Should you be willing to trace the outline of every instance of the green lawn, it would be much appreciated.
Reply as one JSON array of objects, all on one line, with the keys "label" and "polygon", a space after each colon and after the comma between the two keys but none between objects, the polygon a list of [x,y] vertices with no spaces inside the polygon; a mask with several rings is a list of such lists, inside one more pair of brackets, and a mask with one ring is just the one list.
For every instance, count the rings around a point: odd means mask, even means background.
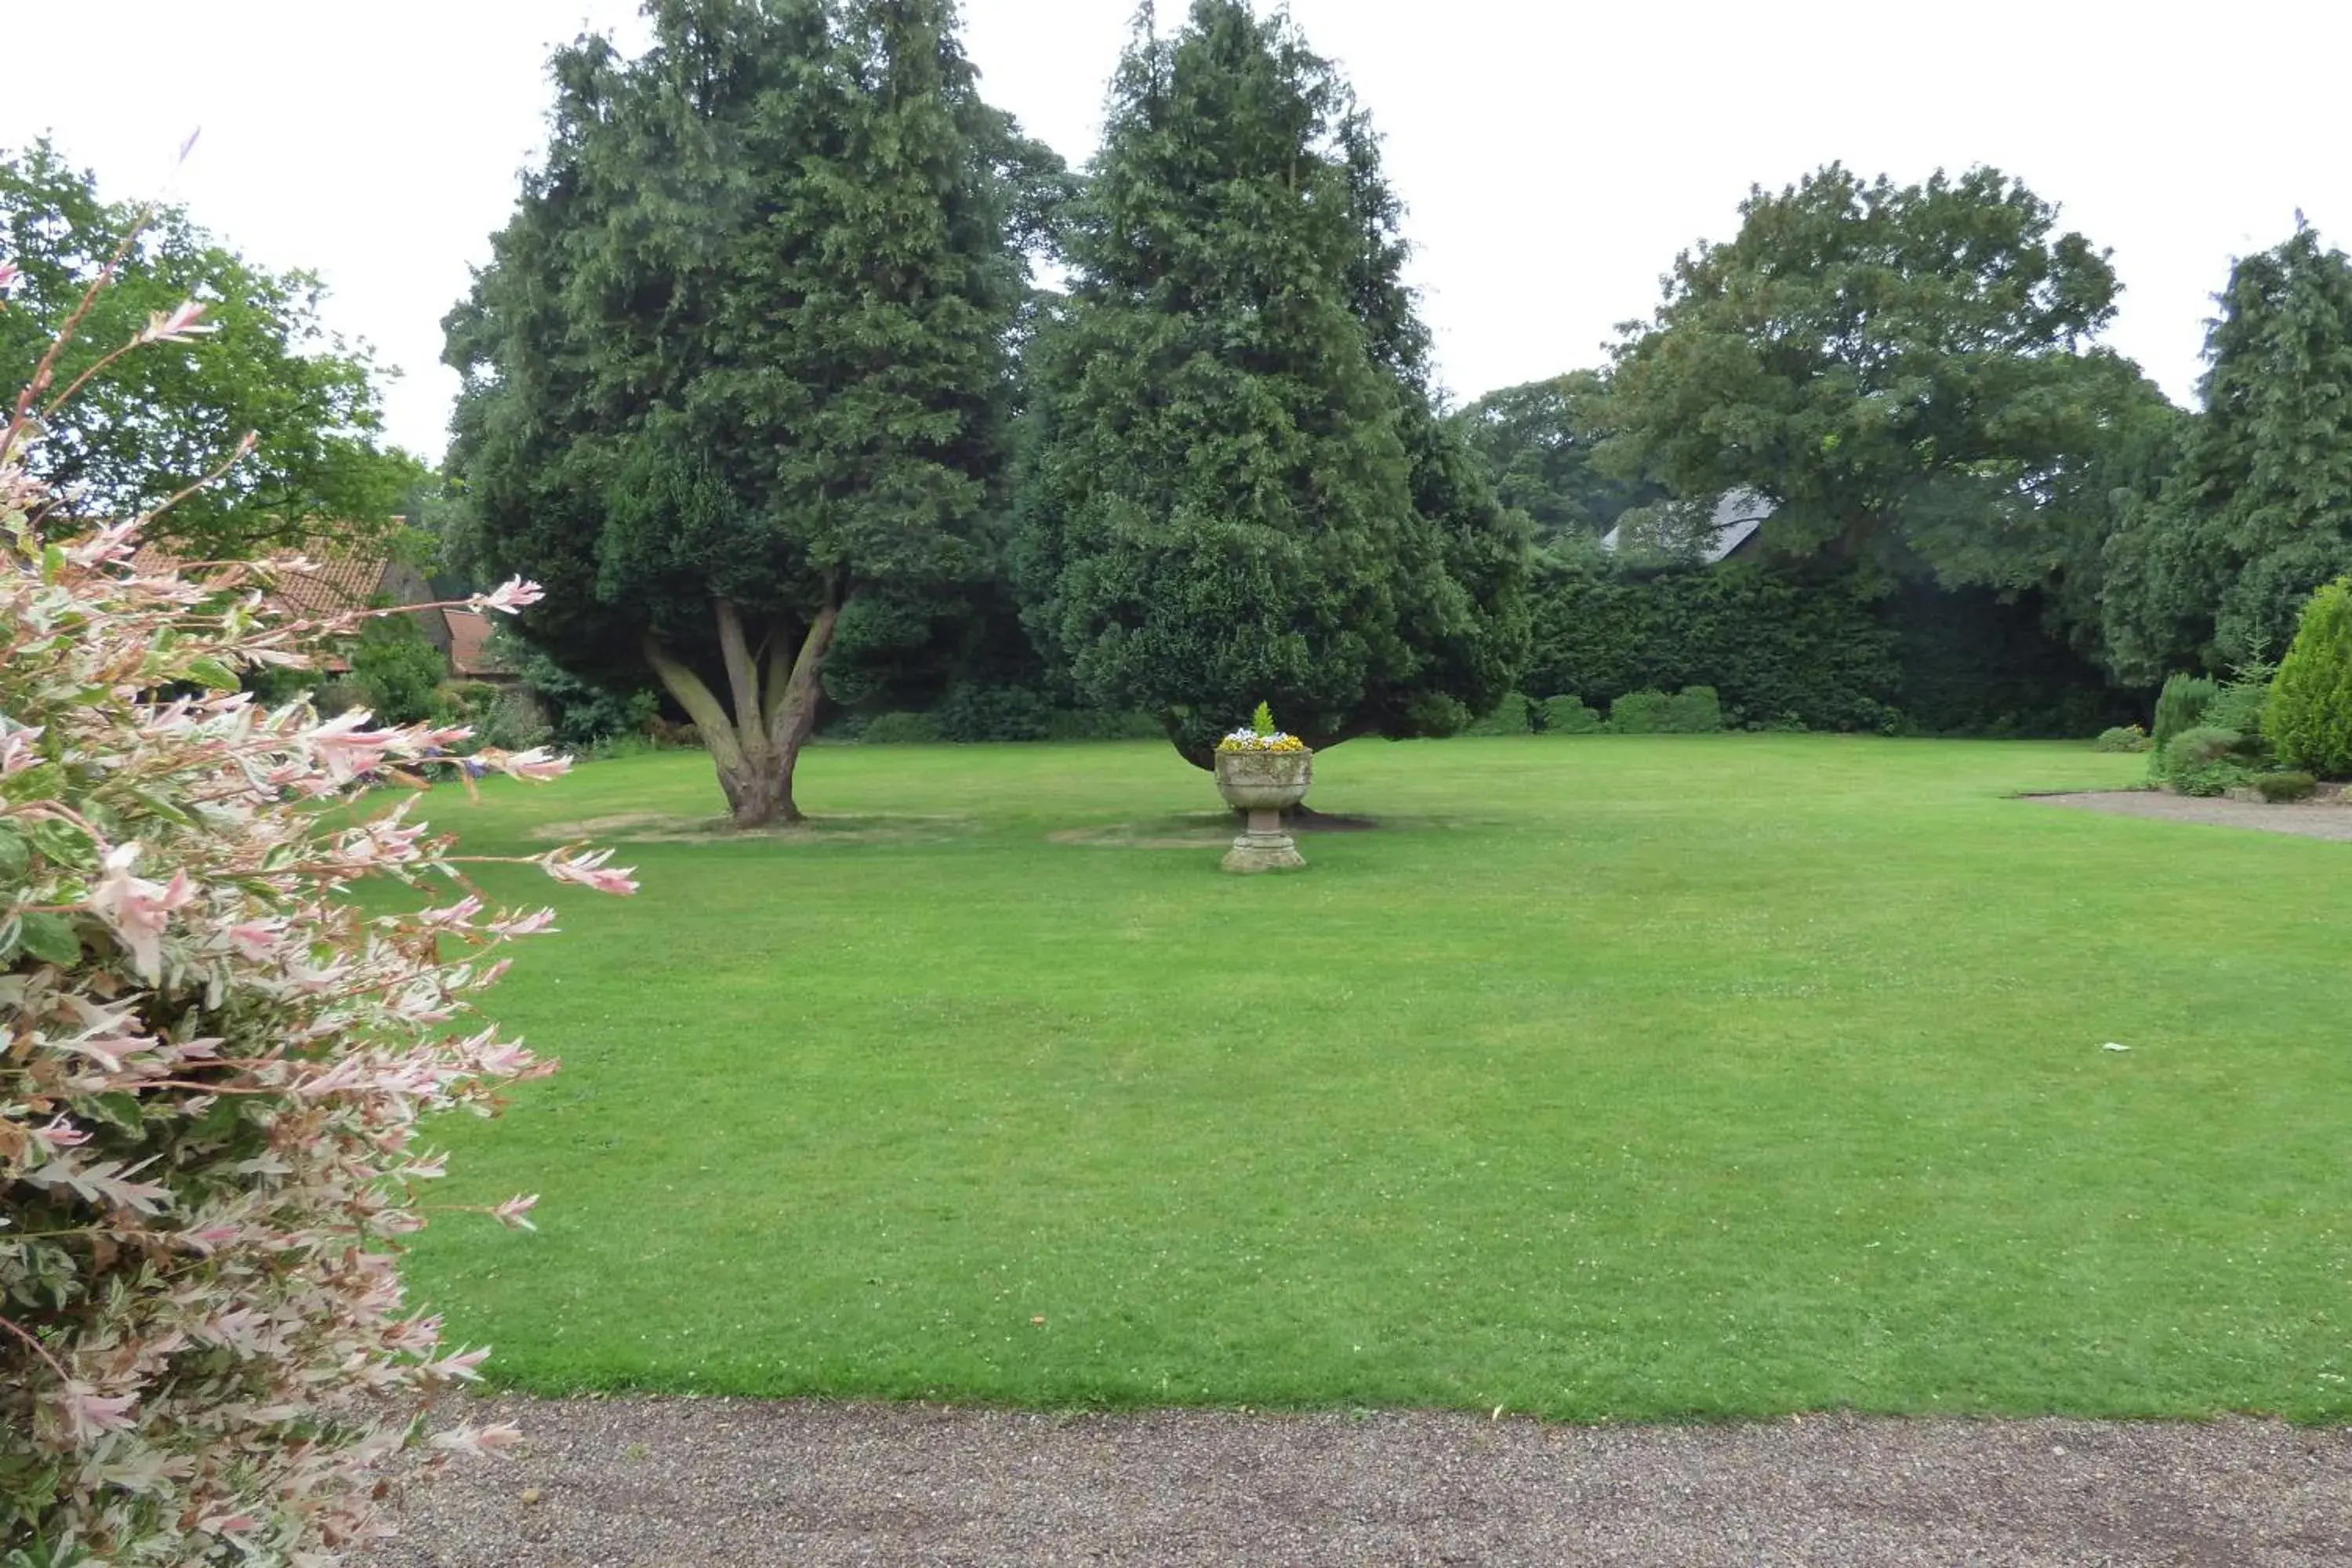
[{"label": "green lawn", "polygon": [[[2033,744],[1731,736],[1357,742],[1318,757],[1317,805],[1386,818],[1384,831],[1312,837],[1304,876],[1224,878],[1215,850],[1055,841],[1055,831],[1198,832],[1211,785],[1159,745],[822,749],[805,762],[802,799],[832,826],[797,840],[629,843],[646,889],[635,900],[565,900],[565,934],[526,946],[498,1010],[566,1067],[496,1123],[448,1125],[457,1173],[436,1202],[543,1192],[537,1237],[451,1217],[419,1238],[415,1290],[511,1384],[1094,1404],[1496,1406],[1574,1419],[1754,1415],[1807,1408],[2150,1415],[2262,1409],[2309,1420],[2352,1419],[2351,846],[2022,805],[2012,791],[2124,784],[2143,761]],[[713,814],[719,797],[699,757],[595,763],[553,787],[437,805],[477,850],[524,848],[542,825],[622,813]]]}]

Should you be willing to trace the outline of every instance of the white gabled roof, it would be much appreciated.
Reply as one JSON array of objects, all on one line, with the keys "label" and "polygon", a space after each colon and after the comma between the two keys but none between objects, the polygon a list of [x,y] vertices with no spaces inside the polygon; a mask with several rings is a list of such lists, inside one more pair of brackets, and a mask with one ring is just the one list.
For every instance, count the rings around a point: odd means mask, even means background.
[{"label": "white gabled roof", "polygon": [[[1711,540],[1699,552],[1700,562],[1708,564],[1718,563],[1754,535],[1777,509],[1773,501],[1759,492],[1743,486],[1727,491],[1717,498],[1710,521],[1713,532]],[[1620,545],[1619,529],[1613,528],[1601,539],[1602,548],[1614,552]]]}]

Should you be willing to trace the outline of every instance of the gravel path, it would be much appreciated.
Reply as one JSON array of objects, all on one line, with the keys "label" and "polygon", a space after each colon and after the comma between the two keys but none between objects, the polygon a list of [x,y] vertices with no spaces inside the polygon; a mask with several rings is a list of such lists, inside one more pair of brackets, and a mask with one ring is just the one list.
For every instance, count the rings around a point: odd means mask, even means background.
[{"label": "gravel path", "polygon": [[2023,798],[2043,804],[2200,824],[2245,827],[2338,841],[2352,841],[2352,806],[2334,802],[2283,805],[2188,797],[2153,791],[2123,791],[2028,795]]},{"label": "gravel path", "polygon": [[517,1420],[527,1434],[519,1457],[460,1464],[400,1495],[401,1538],[362,1560],[368,1568],[762,1568],[766,1565],[1352,1564],[1654,1565],[1663,1568],[1957,1565],[2263,1568],[2352,1563],[2352,1432],[2242,1420],[2179,1425],[1812,1417],[1739,1426],[1579,1428],[1441,1414],[1267,1415],[1209,1411],[1074,1416],[924,1406],[677,1399],[488,1401],[482,1418]]}]

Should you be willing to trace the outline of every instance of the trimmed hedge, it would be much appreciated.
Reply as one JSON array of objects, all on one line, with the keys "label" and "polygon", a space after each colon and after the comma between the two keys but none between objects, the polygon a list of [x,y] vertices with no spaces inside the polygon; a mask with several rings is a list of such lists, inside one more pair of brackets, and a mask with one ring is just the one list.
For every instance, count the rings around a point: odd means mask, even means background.
[{"label": "trimmed hedge", "polygon": [[1531,690],[1574,694],[1599,709],[1632,694],[1708,685],[1717,691],[1726,719],[1745,727],[1871,731],[1893,727],[1902,679],[1898,637],[1876,619],[1871,602],[1843,582],[1804,584],[1742,563],[1643,576],[1616,574],[1599,564],[1552,563],[1533,594],[1533,641],[1522,685]]},{"label": "trimmed hedge", "polygon": [[1537,716],[1528,698],[1517,690],[1505,695],[1494,712],[1473,721],[1464,731],[1465,734],[1484,736],[1528,733],[1538,727]]},{"label": "trimmed hedge", "polygon": [[1549,697],[1540,706],[1543,733],[1590,734],[1603,731],[1606,722],[1602,715],[1586,704],[1580,697],[1570,694]]},{"label": "trimmed hedge", "polygon": [[1981,590],[1950,592],[1917,584],[1874,594],[1852,575],[1743,563],[1650,573],[1616,570],[1604,557],[1579,554],[1547,559],[1533,594],[1533,641],[1522,684],[1528,690],[1573,693],[1598,708],[1633,693],[1710,686],[1718,693],[1724,721],[1734,728],[2083,736],[2143,716],[2131,696],[2111,689],[2099,671],[2042,631],[2039,604],[2031,595],[2008,605]]}]

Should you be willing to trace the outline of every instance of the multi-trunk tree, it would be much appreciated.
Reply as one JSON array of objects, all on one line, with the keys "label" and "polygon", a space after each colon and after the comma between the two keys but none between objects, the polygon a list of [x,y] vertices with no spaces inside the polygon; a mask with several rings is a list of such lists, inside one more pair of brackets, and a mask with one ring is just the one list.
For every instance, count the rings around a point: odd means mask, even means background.
[{"label": "multi-trunk tree", "polygon": [[2352,260],[2302,226],[2288,241],[2238,262],[2208,335],[2202,411],[2180,439],[2180,459],[2152,502],[2137,509],[2108,545],[2107,635],[2122,673],[2146,685],[2182,668],[2221,669],[2284,651],[2303,605],[2315,589],[2352,569]]},{"label": "multi-trunk tree", "polygon": [[822,674],[845,612],[861,595],[917,592],[982,575],[982,537],[1004,460],[1011,354],[1027,285],[1024,255],[1059,166],[982,100],[957,41],[952,0],[656,0],[651,49],[634,61],[593,37],[558,54],[551,144],[472,294],[449,318],[450,360],[466,376],[451,458],[467,499],[460,547],[486,574],[534,575],[553,592],[522,624],[526,636],[583,676],[651,672],[698,727],[738,824],[798,821],[793,772],[818,715]]},{"label": "multi-trunk tree", "polygon": [[2113,314],[2117,281],[2105,257],[2080,234],[2057,232],[2055,210],[2021,184],[1984,167],[1909,186],[1862,180],[1834,163],[1777,194],[1753,193],[1736,237],[1678,257],[1654,321],[1632,326],[1616,352],[1603,421],[1613,430],[1601,460],[1620,474],[1655,476],[1680,496],[1703,499],[1747,486],[1777,503],[1765,542],[1780,556],[1831,555],[1884,573],[2043,596],[2079,646],[2095,646],[2102,544],[2116,522],[2111,483],[2168,426],[2170,409],[2133,364],[2094,342]]},{"label": "multi-trunk tree", "polygon": [[1287,18],[1258,19],[1241,0],[1196,0],[1181,30],[1159,37],[1148,8],[1113,82],[1106,134],[1065,240],[1072,289],[1041,330],[1032,361],[1030,428],[1014,540],[1015,577],[1039,644],[1085,700],[1153,714],[1187,759],[1206,767],[1214,738],[1266,700],[1285,727],[1322,746],[1359,735],[1447,732],[1504,695],[1526,641],[1524,523],[1505,510],[1433,401],[1425,335],[1402,281],[1399,206],[1381,174],[1377,142],[1336,69],[1311,53]]},{"label": "multi-trunk tree", "polygon": [[[140,515],[222,466],[250,431],[256,447],[217,479],[152,519],[149,534],[191,558],[219,559],[330,536],[343,542],[390,531],[404,495],[424,472],[417,460],[381,445],[381,416],[369,353],[336,338],[320,323],[320,281],[306,272],[270,273],[223,246],[175,207],[142,208],[103,199],[91,174],[74,168],[46,142],[12,155],[0,152],[0,252],[18,272],[0,318],[0,386],[22,386],[94,281],[114,265],[113,283],[95,296],[36,405],[47,405],[94,370],[91,379],[44,416],[45,439],[28,458],[52,493],[51,509],[95,520]],[[150,320],[192,300],[204,306],[203,334],[100,363]]]}]

